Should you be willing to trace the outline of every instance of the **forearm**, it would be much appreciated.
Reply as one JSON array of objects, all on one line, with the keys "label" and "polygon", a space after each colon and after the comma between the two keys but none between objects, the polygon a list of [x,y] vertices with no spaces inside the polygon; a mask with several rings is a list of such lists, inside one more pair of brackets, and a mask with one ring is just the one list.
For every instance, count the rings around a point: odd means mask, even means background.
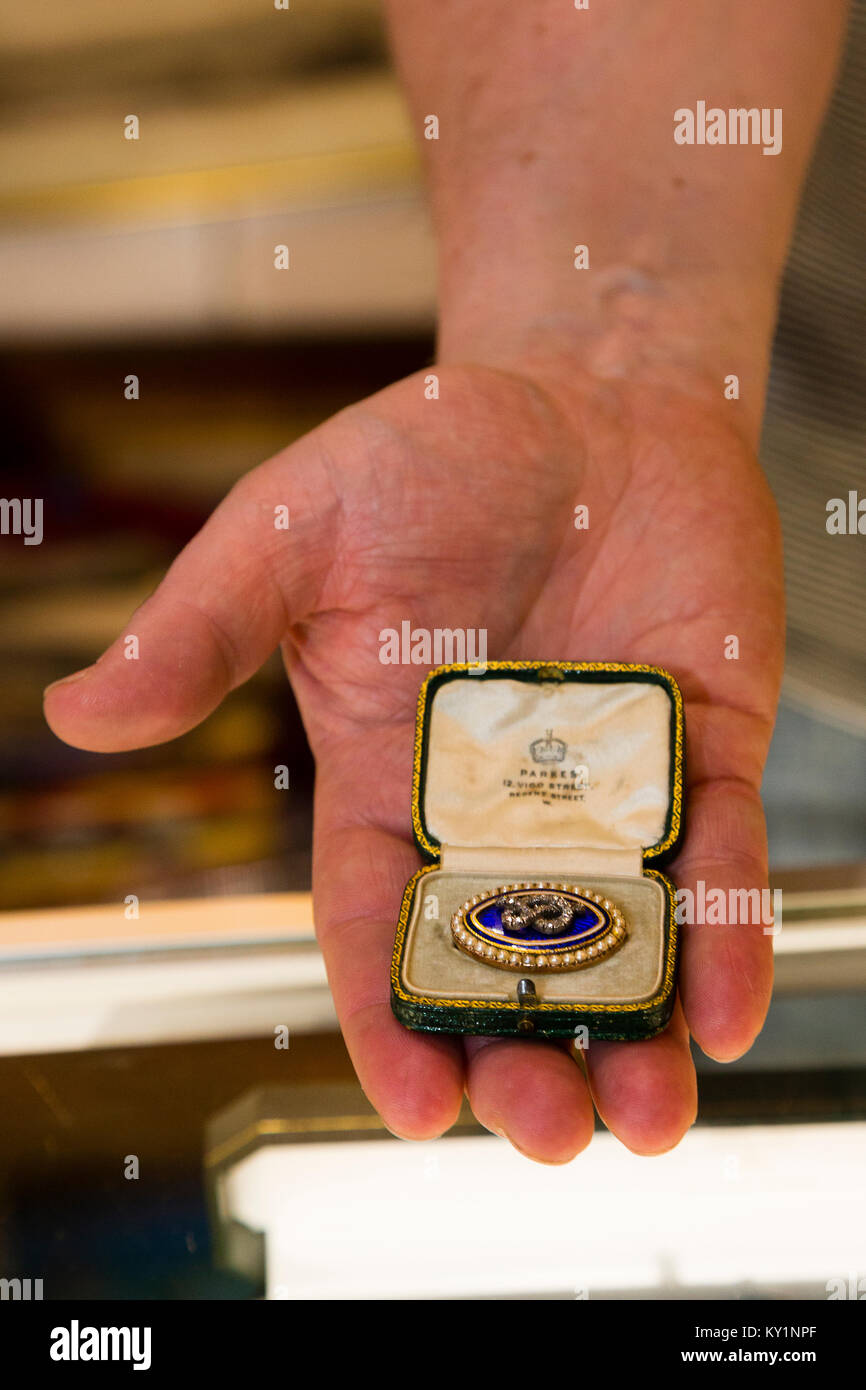
[{"label": "forearm", "polygon": [[[570,0],[537,0],[518,6],[502,0],[388,0],[393,45],[419,131],[428,115],[439,118],[439,140],[424,140],[439,254],[440,360],[507,363],[556,350],[602,376],[641,374],[651,379],[683,375],[720,385],[725,374],[737,373],[754,432],[759,424],[778,290],[803,179],[833,78],[846,13],[842,0],[730,0],[724,6],[704,0],[590,0],[589,10],[575,10]],[[762,144],[676,143],[676,110],[706,108],[782,110],[780,153],[764,155]],[[589,269],[574,268],[577,245],[588,247]]]}]

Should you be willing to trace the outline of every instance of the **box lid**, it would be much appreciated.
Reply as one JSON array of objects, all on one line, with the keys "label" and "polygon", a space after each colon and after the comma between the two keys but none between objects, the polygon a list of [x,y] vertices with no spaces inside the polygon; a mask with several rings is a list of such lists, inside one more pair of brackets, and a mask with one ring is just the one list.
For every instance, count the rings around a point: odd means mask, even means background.
[{"label": "box lid", "polygon": [[430,859],[438,859],[443,847],[558,849],[576,847],[600,852],[639,851],[645,860],[673,854],[681,831],[684,745],[683,701],[675,679],[661,668],[625,663],[533,662],[444,665],[430,672],[419,693],[412,805],[416,844]]}]

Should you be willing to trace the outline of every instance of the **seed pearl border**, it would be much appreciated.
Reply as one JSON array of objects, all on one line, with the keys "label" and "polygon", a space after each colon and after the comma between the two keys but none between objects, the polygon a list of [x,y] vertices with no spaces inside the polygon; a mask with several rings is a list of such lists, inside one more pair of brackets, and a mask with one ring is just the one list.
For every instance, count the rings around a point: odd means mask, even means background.
[{"label": "seed pearl border", "polygon": [[[602,895],[573,884],[544,882],[521,882],[501,886],[477,895],[463,903],[450,919],[453,944],[471,959],[501,969],[538,972],[573,971],[584,969],[612,956],[625,943],[628,933],[622,913],[618,906]],[[602,940],[587,947],[564,952],[548,951],[536,956],[526,955],[518,949],[496,948],[480,940],[466,927],[466,914],[479,903],[517,891],[527,889],[568,892],[597,905],[610,914],[612,928]]]}]

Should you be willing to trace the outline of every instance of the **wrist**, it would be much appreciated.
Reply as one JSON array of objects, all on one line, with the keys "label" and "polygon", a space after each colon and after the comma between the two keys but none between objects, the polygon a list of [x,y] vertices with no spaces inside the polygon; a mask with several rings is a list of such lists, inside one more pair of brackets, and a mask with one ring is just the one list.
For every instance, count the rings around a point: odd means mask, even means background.
[{"label": "wrist", "polygon": [[443,363],[474,362],[535,376],[574,374],[601,382],[635,384],[715,405],[754,447],[760,432],[776,309],[776,275],[770,274],[751,281],[740,275],[659,274],[635,264],[574,270],[542,282],[528,278],[509,295],[487,262],[484,275],[475,277],[465,262],[457,275],[442,276],[438,359]]}]

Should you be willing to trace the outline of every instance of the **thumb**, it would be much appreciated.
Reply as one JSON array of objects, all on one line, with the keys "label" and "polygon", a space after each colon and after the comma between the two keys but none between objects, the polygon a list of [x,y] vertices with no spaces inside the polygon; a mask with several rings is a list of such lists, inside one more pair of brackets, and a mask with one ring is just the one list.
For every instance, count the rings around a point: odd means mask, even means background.
[{"label": "thumb", "polygon": [[44,714],[52,730],[68,744],[93,751],[110,752],[148,746],[182,735],[210,714],[228,692],[250,677],[273,651],[290,625],[313,612],[331,560],[334,528],[328,524],[331,489],[317,460],[313,434],[243,477],[175,561],[157,590],[136,610],[123,633],[93,665],[47,687]]}]

